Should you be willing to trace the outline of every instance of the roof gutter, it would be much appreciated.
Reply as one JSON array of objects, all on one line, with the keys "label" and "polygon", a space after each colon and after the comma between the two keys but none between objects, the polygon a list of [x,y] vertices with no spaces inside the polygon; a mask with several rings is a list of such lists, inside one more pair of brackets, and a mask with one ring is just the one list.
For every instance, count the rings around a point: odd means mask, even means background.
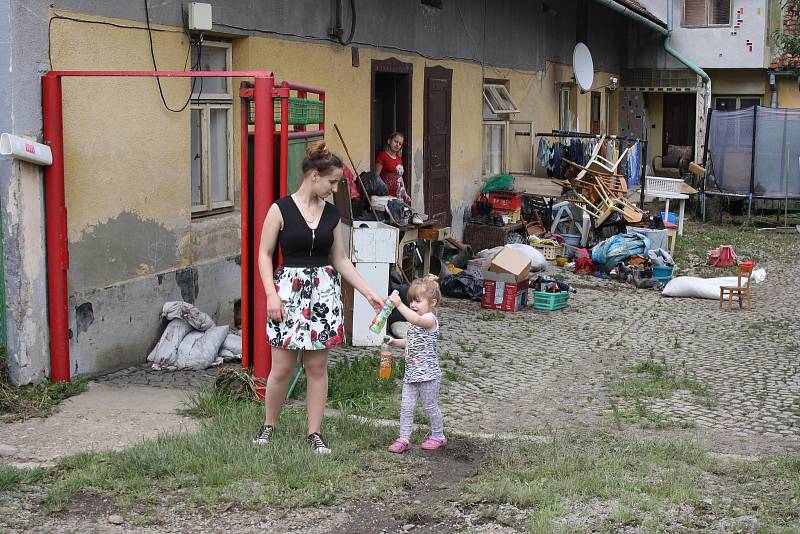
[{"label": "roof gutter", "polygon": [[[704,83],[710,85],[711,81],[710,77],[704,70],[670,46],[671,24],[666,28],[645,17],[633,10],[613,0],[594,0],[606,7],[623,15],[651,29],[664,36],[664,50],[702,78]],[[668,10],[670,22],[672,18],[672,3],[670,0]]]}]

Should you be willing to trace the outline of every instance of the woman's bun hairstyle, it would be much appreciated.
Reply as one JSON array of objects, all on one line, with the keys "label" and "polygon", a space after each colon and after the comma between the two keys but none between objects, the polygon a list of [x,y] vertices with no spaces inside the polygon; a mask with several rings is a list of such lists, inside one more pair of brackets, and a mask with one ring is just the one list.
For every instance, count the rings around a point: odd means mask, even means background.
[{"label": "woman's bun hairstyle", "polygon": [[343,169],[343,163],[341,159],[330,151],[324,141],[317,141],[307,146],[306,151],[306,157],[302,163],[302,169],[304,176],[313,171],[317,171],[321,175],[328,175],[334,168]]}]

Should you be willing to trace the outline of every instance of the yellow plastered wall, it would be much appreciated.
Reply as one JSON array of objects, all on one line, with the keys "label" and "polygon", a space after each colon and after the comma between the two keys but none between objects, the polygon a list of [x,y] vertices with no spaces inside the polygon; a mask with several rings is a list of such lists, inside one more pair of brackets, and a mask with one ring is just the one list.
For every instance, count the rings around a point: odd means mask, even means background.
[{"label": "yellow plastered wall", "polygon": [[[87,230],[124,212],[132,212],[142,219],[154,220],[172,229],[189,219],[190,165],[188,154],[189,124],[188,110],[181,114],[167,112],[162,105],[155,80],[151,78],[130,78],[64,77],[63,82],[63,106],[66,200],[69,217],[69,240],[75,242]],[[51,52],[54,70],[153,70],[146,31],[62,20],[52,21]],[[160,70],[183,70],[189,41],[183,33],[173,28],[152,33]],[[180,107],[187,97],[190,82],[186,79],[162,79],[165,99],[174,107]],[[81,15],[85,19],[110,21]],[[131,21],[116,21],[123,24],[136,24]]]},{"label": "yellow plastered wall", "polygon": [[[484,78],[507,79],[512,97],[522,111],[515,119],[534,122],[534,131],[548,131],[559,127],[558,83],[573,81],[571,66],[548,63],[542,72],[485,67],[472,63],[433,60],[361,47],[359,67],[353,67],[351,49],[335,45],[293,41],[263,37],[232,37],[233,70],[273,70],[277,81],[290,81],[325,89],[327,140],[333,151],[346,156],[332,125],[338,123],[356,165],[366,171],[372,158],[370,136],[371,61],[393,58],[413,65],[411,146],[404,148],[412,155],[411,186],[417,208],[422,208],[422,188],[424,116],[424,67],[440,66],[453,70],[451,129],[451,207],[470,205],[480,181],[482,161],[482,87]],[[187,236],[191,228],[202,225],[205,233],[214,222],[191,222],[190,211],[189,112],[171,113],[163,108],[154,79],[127,78],[66,80],[64,92],[65,145],[70,241],[76,241],[94,226],[129,211],[144,219],[154,221],[178,233],[180,264],[204,258],[182,252],[192,247]],[[152,70],[146,31],[58,20],[53,23],[52,46],[55,70]],[[159,70],[184,70],[188,44],[186,36],[177,28],[157,26],[168,31],[152,33]],[[236,191],[239,187],[239,80],[233,80],[233,160]],[[173,108],[182,105],[188,94],[189,80],[162,80],[165,97]],[[578,128],[589,130],[590,96],[574,90]],[[228,239],[226,254],[238,252],[236,239]],[[598,73],[595,85],[607,84],[609,73]],[[137,22],[95,18],[100,21],[140,26]],[[616,107],[610,115],[616,119]]]},{"label": "yellow plastered wall", "polygon": [[785,108],[800,109],[800,91],[798,88],[798,83],[796,78],[792,77],[778,77],[776,82],[778,97],[778,108]]}]

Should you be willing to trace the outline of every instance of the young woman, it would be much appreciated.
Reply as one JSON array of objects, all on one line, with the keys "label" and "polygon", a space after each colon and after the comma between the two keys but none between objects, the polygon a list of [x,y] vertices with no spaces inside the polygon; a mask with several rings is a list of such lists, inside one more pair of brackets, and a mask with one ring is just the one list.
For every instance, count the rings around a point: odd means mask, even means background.
[{"label": "young woman", "polygon": [[404,135],[398,132],[395,132],[390,135],[381,151],[377,155],[375,166],[375,173],[378,174],[387,186],[389,195],[399,198],[409,204],[412,200],[406,192],[403,179],[404,171],[402,164],[402,149],[404,141]]},{"label": "young woman", "polygon": [[[272,366],[266,386],[265,409],[265,422],[253,442],[260,445],[268,443],[286,396],[288,383],[295,368],[297,353],[301,350],[307,382],[308,441],[317,453],[326,454],[332,452],[319,433],[328,392],[327,358],[329,349],[343,344],[344,340],[340,274],[379,311],[384,300],[372,290],[358,273],[345,254],[339,223],[340,213],[335,206],[323,200],[335,192],[342,177],[342,160],[328,150],[323,141],[309,147],[302,165],[303,179],[296,193],[278,200],[269,210],[264,222],[258,257],[260,275],[264,282],[267,299],[268,324],[267,328],[272,354]],[[272,260],[276,245],[280,245],[284,263],[275,270]]]}]

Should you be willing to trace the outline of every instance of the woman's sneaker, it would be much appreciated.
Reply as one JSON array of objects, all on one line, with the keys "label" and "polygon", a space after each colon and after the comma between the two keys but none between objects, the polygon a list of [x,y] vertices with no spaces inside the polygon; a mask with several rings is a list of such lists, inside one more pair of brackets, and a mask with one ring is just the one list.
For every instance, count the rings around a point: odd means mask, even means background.
[{"label": "woman's sneaker", "polygon": [[446,447],[447,443],[448,443],[446,438],[441,438],[441,439],[430,437],[421,444],[421,448],[427,450],[433,450],[441,448]]},{"label": "woman's sneaker", "polygon": [[329,454],[332,452],[330,448],[328,448],[323,439],[319,433],[311,433],[307,438],[308,443],[314,448],[314,452],[318,454]]},{"label": "woman's sneaker", "polygon": [[273,431],[273,426],[269,425],[263,425],[257,435],[252,441],[253,444],[261,445],[265,445],[269,442],[271,435]]}]

